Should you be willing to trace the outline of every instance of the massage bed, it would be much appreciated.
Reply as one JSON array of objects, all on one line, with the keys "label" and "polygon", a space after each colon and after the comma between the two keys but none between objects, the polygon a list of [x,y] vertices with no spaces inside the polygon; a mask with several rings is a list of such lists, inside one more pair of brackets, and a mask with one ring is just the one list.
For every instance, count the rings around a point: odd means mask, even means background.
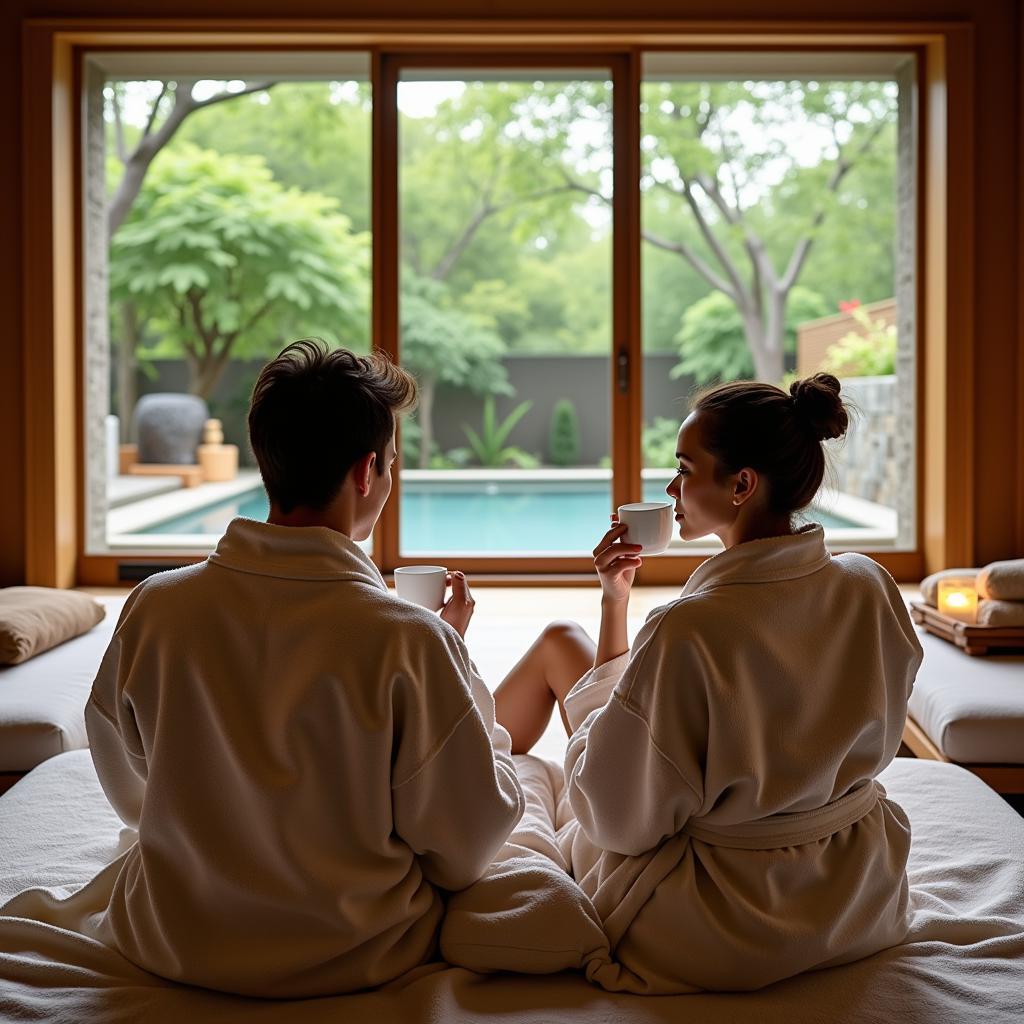
[{"label": "massage bed", "polygon": [[99,664],[114,631],[125,596],[96,598],[107,609],[105,618],[87,632],[17,665],[0,667],[0,792],[44,760],[63,752],[87,747],[84,710]]},{"label": "massage bed", "polygon": [[908,706],[909,713],[903,740],[918,757],[959,764],[976,774],[1000,793],[1024,793],[1024,654],[968,656],[951,643],[917,629],[925,654]]},{"label": "massage bed", "polygon": [[[890,794],[907,809],[914,832],[909,870],[914,918],[906,944],[858,962],[804,975],[753,993],[650,997],[608,994],[571,972],[548,975],[479,974],[442,965],[427,965],[380,991],[303,1001],[258,1001],[173,985],[143,972],[106,947],[70,931],[24,918],[0,917],[0,1019],[106,1022],[266,1022],[415,1021],[427,1024],[500,1019],[521,1024],[578,1021],[723,1024],[819,1024],[836,1021],[866,1022],[1019,1024],[1024,1003],[1024,820],[977,778],[955,765],[899,758],[881,777]],[[57,897],[66,896],[88,880],[132,840],[102,795],[87,751],[71,751],[46,760],[0,799],[0,904],[27,887],[46,887]]]}]

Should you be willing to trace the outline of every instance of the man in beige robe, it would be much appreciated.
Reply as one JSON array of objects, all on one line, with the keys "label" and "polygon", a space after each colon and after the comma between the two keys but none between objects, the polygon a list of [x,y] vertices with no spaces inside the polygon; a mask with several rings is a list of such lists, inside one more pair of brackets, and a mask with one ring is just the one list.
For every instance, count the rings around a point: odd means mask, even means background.
[{"label": "man in beige robe", "polygon": [[523,799],[505,730],[495,724],[493,700],[474,669],[462,639],[473,608],[465,578],[453,573],[453,596],[439,615],[394,597],[357,541],[366,540],[390,493],[396,416],[416,392],[410,378],[386,361],[304,342],[291,346],[263,371],[254,394],[249,430],[271,500],[270,522],[234,519],[211,557],[197,565],[154,575],[131,593],[94,685],[86,714],[92,753],[103,790],[127,826],[137,833],[128,850],[76,901],[79,908],[101,895],[105,904],[84,926],[138,965],[170,979],[237,993],[280,998],[340,993],[384,983],[434,957],[445,891],[462,889],[481,875],[522,814]]}]

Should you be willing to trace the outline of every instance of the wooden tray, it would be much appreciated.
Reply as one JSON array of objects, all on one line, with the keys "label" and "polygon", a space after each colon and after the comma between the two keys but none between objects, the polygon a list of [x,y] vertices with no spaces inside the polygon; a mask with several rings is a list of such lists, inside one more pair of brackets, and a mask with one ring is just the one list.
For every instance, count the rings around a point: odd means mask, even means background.
[{"label": "wooden tray", "polygon": [[954,644],[970,655],[984,655],[993,650],[1011,651],[1024,649],[1024,627],[989,626],[968,624],[945,614],[922,602],[910,602],[912,620],[923,626],[925,630]]}]

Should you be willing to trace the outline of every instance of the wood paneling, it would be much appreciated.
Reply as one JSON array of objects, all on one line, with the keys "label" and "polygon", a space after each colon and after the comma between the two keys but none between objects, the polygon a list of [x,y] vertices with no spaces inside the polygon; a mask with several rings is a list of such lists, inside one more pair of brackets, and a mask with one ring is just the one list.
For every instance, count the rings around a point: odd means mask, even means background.
[{"label": "wood paneling", "polygon": [[[32,202],[24,203],[23,268],[25,272],[23,354],[25,410],[24,451],[29,474],[25,488],[25,580],[30,584],[67,587],[75,583],[78,542],[78,499],[76,476],[78,461],[78,380],[75,335],[77,321],[76,278],[74,99],[73,65],[70,50],[52,48],[50,33],[29,27],[25,34],[24,86],[26,95],[24,145],[22,149],[24,180],[40,183]],[[53,161],[54,146],[59,146],[66,159]]]}]

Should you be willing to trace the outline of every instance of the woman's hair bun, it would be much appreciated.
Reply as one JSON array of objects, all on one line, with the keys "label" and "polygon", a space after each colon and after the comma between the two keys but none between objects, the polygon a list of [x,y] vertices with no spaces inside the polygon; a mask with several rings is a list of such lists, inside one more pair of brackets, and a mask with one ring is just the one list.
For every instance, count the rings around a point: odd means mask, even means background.
[{"label": "woman's hair bun", "polygon": [[795,381],[789,386],[795,414],[803,421],[819,440],[838,438],[846,432],[848,425],[848,417],[845,405],[840,397],[840,381],[829,373],[817,373]]}]

